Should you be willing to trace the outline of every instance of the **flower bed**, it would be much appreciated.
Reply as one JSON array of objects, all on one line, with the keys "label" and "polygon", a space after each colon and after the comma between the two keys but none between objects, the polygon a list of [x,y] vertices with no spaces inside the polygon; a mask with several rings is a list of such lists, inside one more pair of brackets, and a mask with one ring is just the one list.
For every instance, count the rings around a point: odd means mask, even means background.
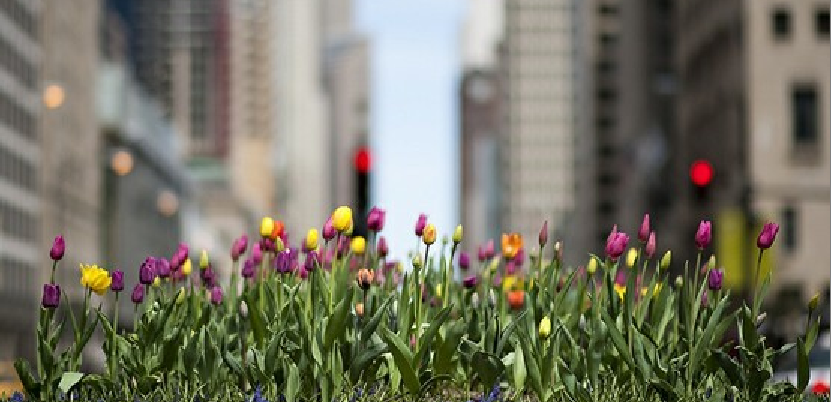
[{"label": "flower bed", "polygon": [[[800,400],[807,385],[807,354],[817,339],[816,297],[809,306],[809,324],[797,343],[774,351],[757,329],[764,315],[760,310],[770,277],[759,278],[751,304],[740,306],[722,286],[722,272],[711,258],[701,266],[711,242],[711,222],[702,222],[694,240],[699,253],[693,269],[669,279],[670,251],[658,255],[655,235],[646,216],[635,240],[616,228],[610,233],[604,257],[588,255],[587,267],[575,270],[562,265],[560,243],[554,243],[551,261],[542,258],[549,244],[547,225],[540,232],[537,252],[529,253],[520,234],[503,234],[499,255],[492,241],[478,248],[478,265],[461,248],[463,233],[460,225],[448,240],[437,243],[437,230],[423,214],[416,222],[415,233],[422,241],[407,264],[387,260],[387,243],[382,235],[384,211],[374,207],[366,220],[370,238],[352,237],[353,218],[351,209],[340,206],[319,232],[312,228],[296,247],[291,248],[282,223],[264,217],[257,242],[242,236],[230,248],[233,270],[229,284],[219,284],[207,252],[200,252],[195,273],[188,247],[182,244],[170,259],[149,256],[139,268],[139,281],[129,294],[136,310],[132,330],[114,327],[119,312],[106,313],[99,303],[110,296],[117,301],[125,286],[123,273],[84,264],[80,281],[86,290],[82,311],[73,311],[53,276],[67,246],[59,236],[50,253],[54,262],[52,279],[45,285],[38,327],[38,356],[33,368],[23,359],[15,364],[29,400],[192,400],[315,401],[466,400],[591,401],[726,400],[759,401]],[[796,346],[799,362],[797,385],[770,382],[773,358]],[[98,329],[104,333],[105,373],[80,373],[84,346]],[[774,240],[778,227],[769,223],[758,237],[759,263]],[[57,345],[66,330],[74,341],[63,350]],[[724,333],[737,330],[738,342],[722,342]]]}]

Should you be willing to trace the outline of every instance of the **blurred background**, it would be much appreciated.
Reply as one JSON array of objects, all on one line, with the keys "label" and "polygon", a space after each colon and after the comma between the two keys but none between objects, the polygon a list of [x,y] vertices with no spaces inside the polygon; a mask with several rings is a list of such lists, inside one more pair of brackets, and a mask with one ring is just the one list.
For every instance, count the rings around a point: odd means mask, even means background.
[{"label": "blurred background", "polygon": [[[56,279],[74,302],[82,300],[77,264],[84,262],[127,271],[127,284],[137,281],[137,268],[147,255],[171,256],[179,242],[211,252],[216,269],[228,276],[230,243],[242,233],[254,235],[260,218],[267,214],[284,221],[294,242],[310,227],[320,227],[336,205],[351,205],[361,217],[375,204],[388,209],[387,229],[392,255],[401,259],[417,243],[411,232],[418,213],[427,213],[443,234],[462,222],[468,251],[508,230],[525,234],[530,249],[544,219],[548,221],[569,265],[584,265],[590,252],[601,254],[612,225],[634,235],[645,212],[650,212],[661,252],[673,249],[673,271],[682,272],[684,259],[694,258],[693,234],[701,218],[714,220],[714,252],[731,288],[743,293],[756,262],[755,236],[764,221],[773,220],[782,228],[764,267],[774,272],[767,328],[776,342],[792,341],[804,326],[806,301],[822,291],[825,318],[831,262],[831,215],[829,2],[816,0],[412,0],[396,2],[359,0],[0,0],[0,362],[34,354],[34,329],[41,288],[50,273],[49,246],[57,233],[66,236],[67,252]],[[92,352],[86,359],[94,367],[101,357]]]}]

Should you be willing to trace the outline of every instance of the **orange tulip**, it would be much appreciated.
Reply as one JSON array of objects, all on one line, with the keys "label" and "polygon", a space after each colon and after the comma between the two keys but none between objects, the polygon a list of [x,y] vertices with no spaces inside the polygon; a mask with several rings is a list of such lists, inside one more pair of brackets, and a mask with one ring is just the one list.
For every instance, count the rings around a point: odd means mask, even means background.
[{"label": "orange tulip", "polygon": [[284,224],[282,221],[276,220],[275,219],[272,232],[270,238],[275,241],[278,237],[282,237],[282,236],[284,232]]},{"label": "orange tulip", "polygon": [[523,245],[523,241],[521,236],[517,233],[513,233],[509,234],[502,234],[502,247],[503,255],[507,258],[514,258]]},{"label": "orange tulip", "polygon": [[523,307],[524,303],[524,291],[520,290],[516,290],[508,293],[507,298],[509,306],[513,309],[517,310]]}]

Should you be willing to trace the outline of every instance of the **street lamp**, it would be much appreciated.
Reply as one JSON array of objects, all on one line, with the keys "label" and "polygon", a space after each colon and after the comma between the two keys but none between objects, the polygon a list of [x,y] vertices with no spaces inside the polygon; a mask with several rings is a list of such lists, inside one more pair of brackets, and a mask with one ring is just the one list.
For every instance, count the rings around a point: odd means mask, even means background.
[{"label": "street lamp", "polygon": [[55,109],[59,107],[63,104],[65,98],[65,94],[64,90],[62,86],[57,84],[49,84],[45,89],[43,95],[43,101],[45,106],[49,109]]}]

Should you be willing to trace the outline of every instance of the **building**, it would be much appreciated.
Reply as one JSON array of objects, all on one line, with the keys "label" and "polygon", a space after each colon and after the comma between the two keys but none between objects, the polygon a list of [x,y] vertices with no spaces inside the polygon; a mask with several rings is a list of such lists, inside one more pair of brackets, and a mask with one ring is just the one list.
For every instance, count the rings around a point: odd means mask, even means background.
[{"label": "building", "polygon": [[473,248],[492,239],[497,239],[502,231],[501,218],[500,176],[498,167],[500,162],[500,143],[504,133],[505,118],[504,107],[504,77],[499,46],[504,36],[504,1],[472,0],[467,3],[467,14],[461,33],[462,74],[458,94],[460,102],[460,208],[459,215],[465,230],[466,243]]},{"label": "building", "polygon": [[743,115],[748,144],[747,158],[753,210],[760,218],[776,221],[781,227],[777,241],[775,284],[780,287],[793,287],[801,289],[803,302],[828,285],[831,256],[828,245],[831,240],[831,164],[828,159],[831,130],[831,76],[831,52],[829,48],[829,3],[824,1],[765,1],[744,1],[743,48],[746,102]]},{"label": "building", "polygon": [[[330,211],[340,205],[350,205],[356,208],[356,214],[361,217],[368,213],[372,172],[367,172],[366,183],[361,182],[353,162],[359,153],[369,154],[370,170],[372,153],[369,137],[370,89],[369,78],[370,47],[368,38],[355,30],[353,18],[353,5],[351,0],[323,0],[321,4],[323,19],[321,23],[323,86],[325,92],[328,117],[328,133],[323,154],[328,156],[323,162],[328,168],[322,173],[328,182],[326,212]],[[356,234],[365,234],[365,219],[356,219]],[[318,222],[306,222],[312,226]]]},{"label": "building", "polygon": [[[579,104],[581,100],[579,93],[583,80],[579,74],[580,60],[584,57],[579,46],[579,32],[582,28],[578,17],[580,1],[560,0],[543,2],[528,0],[507,0],[505,6],[505,90],[507,94],[505,108],[507,119],[506,130],[500,145],[503,151],[501,160],[503,207],[503,225],[505,229],[535,236],[544,220],[548,220],[556,238],[561,238],[564,233],[575,233],[583,224],[575,213],[577,194],[584,191],[575,174],[585,159],[585,136],[581,131]],[[578,241],[569,241],[576,249]]]},{"label": "building", "polygon": [[0,336],[4,341],[0,350],[0,359],[7,361],[17,356],[34,357],[34,345],[28,341],[33,338],[36,319],[34,313],[40,300],[40,269],[44,253],[41,230],[43,204],[41,196],[42,166],[42,143],[38,121],[41,111],[41,75],[43,52],[41,40],[43,1],[12,0],[0,2],[0,279],[0,298],[4,307],[0,311]]}]

